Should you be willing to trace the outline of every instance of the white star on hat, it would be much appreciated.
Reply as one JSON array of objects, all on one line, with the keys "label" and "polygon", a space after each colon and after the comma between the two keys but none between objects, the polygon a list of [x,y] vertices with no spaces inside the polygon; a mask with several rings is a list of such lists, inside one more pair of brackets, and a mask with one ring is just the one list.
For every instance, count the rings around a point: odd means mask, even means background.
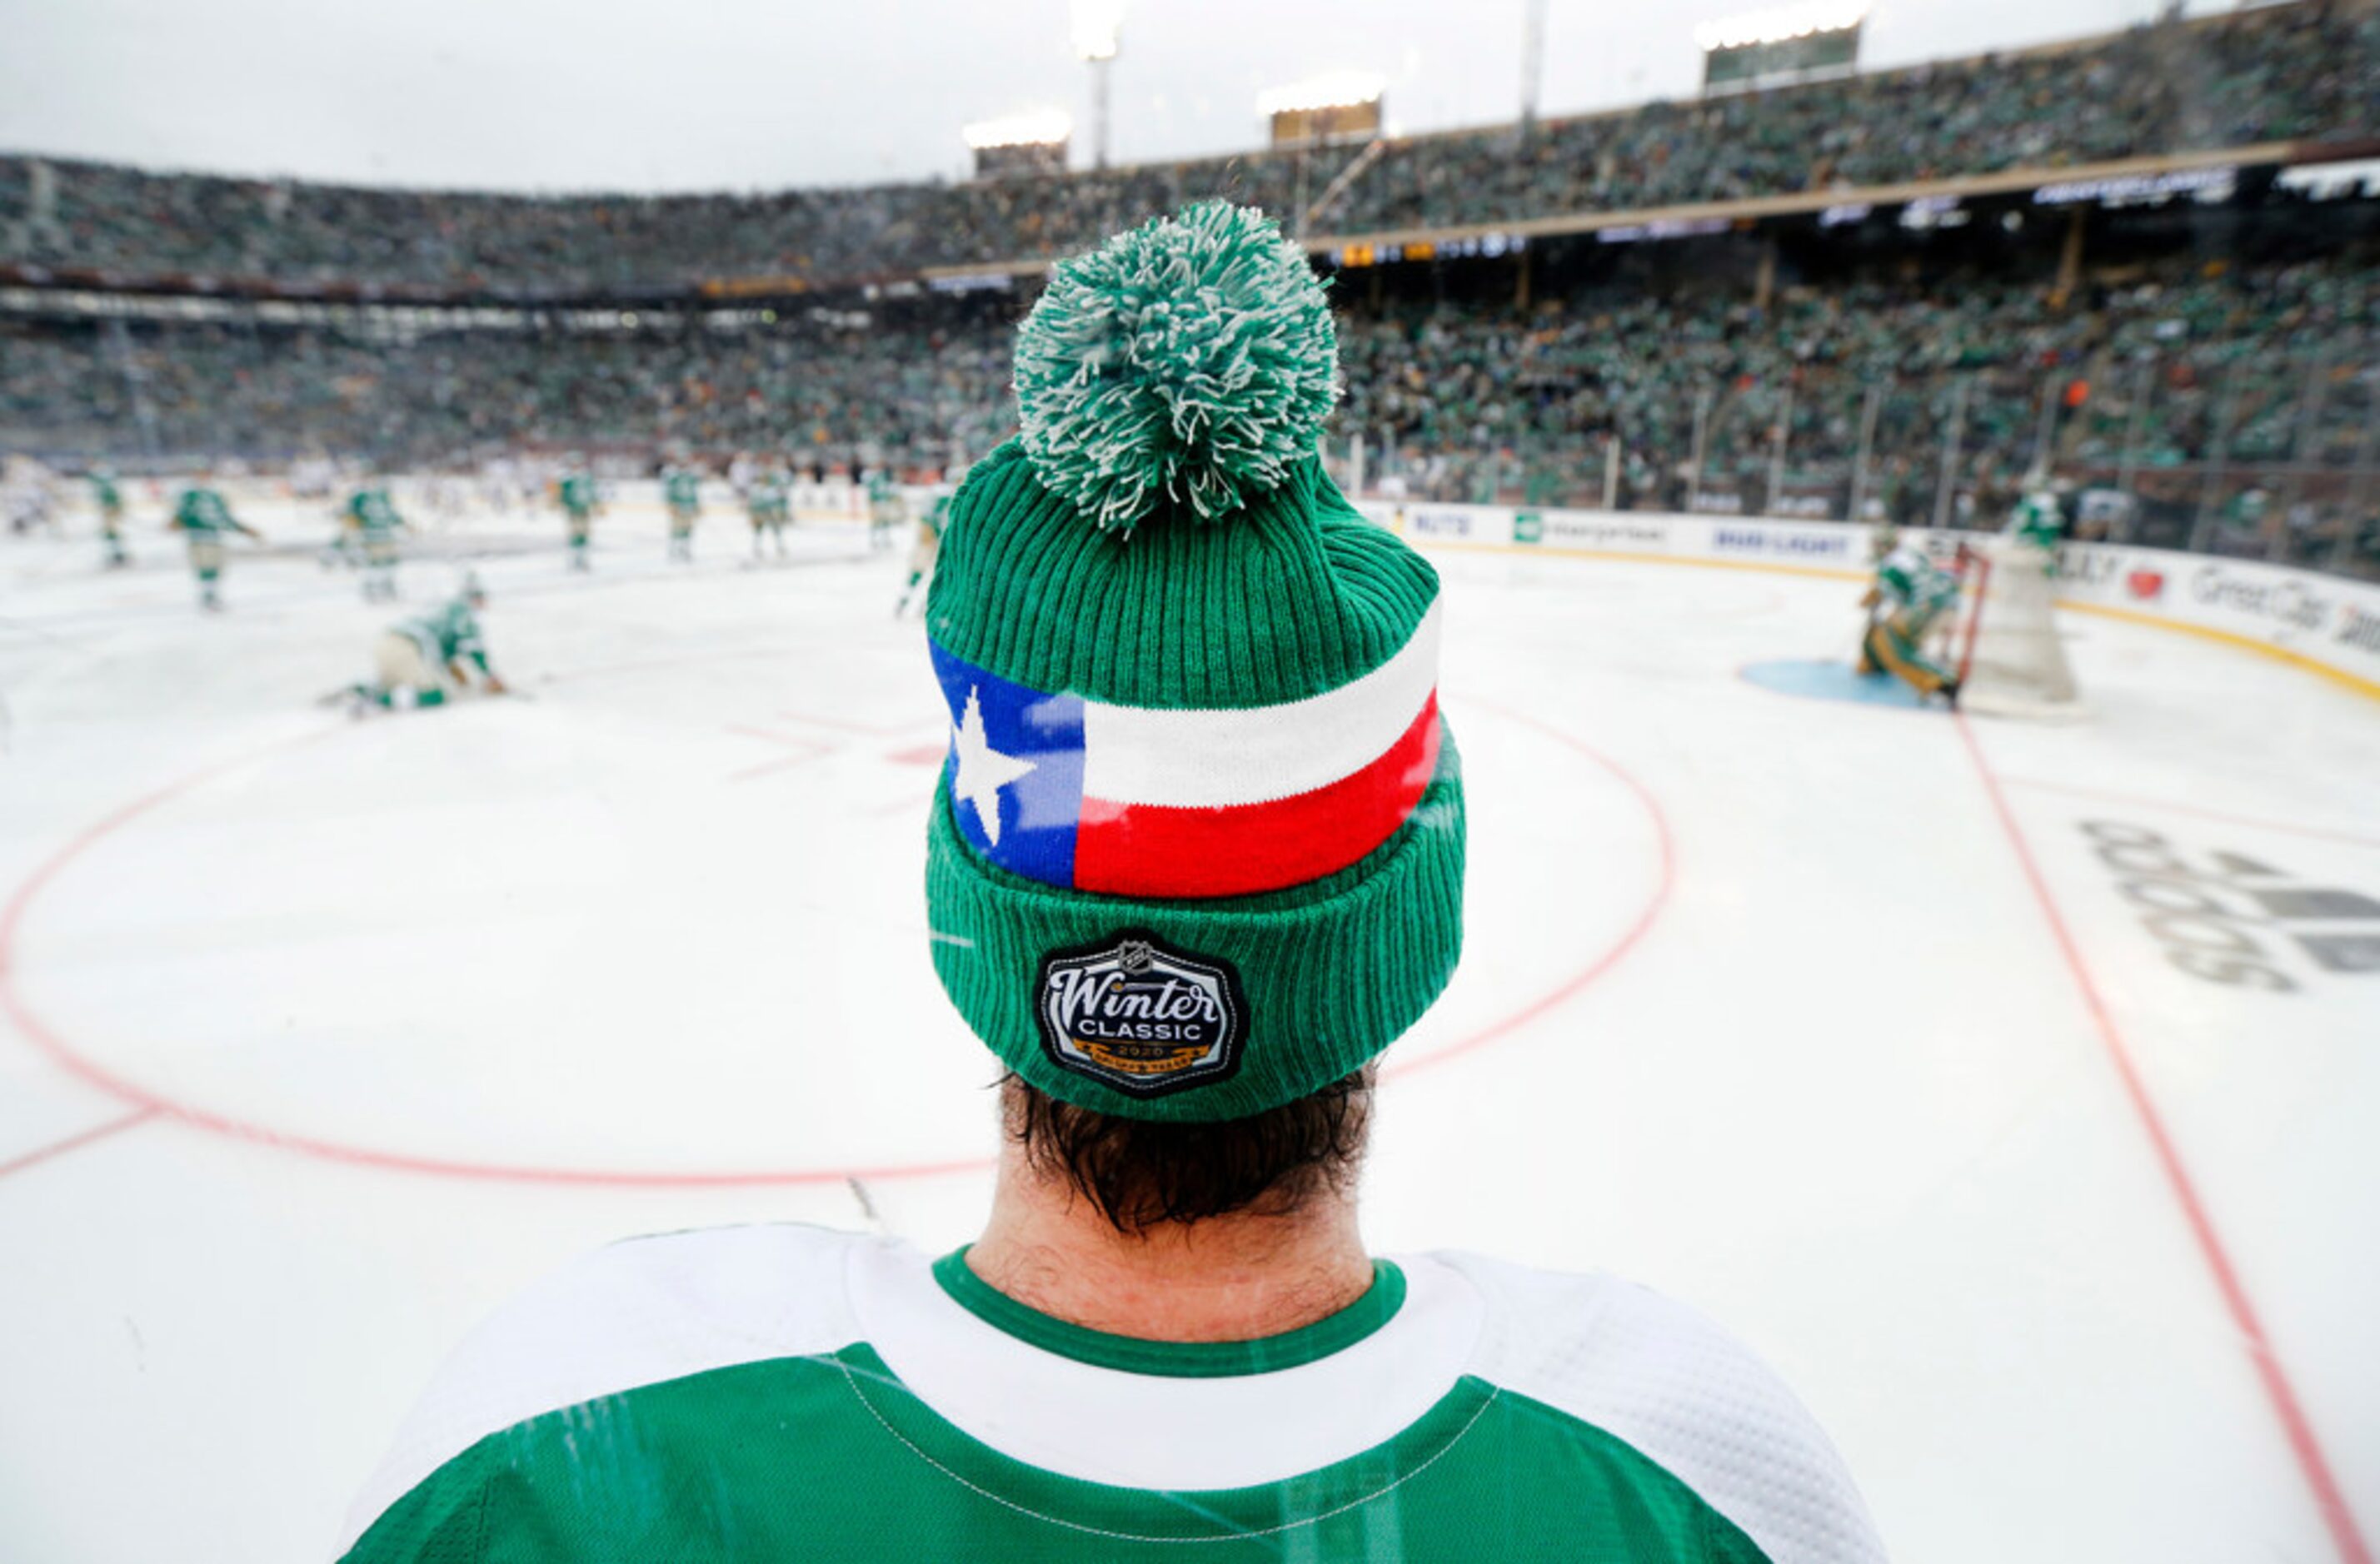
[{"label": "white star on hat", "polygon": [[1001,836],[999,800],[1000,791],[1037,769],[1037,763],[1001,753],[991,747],[985,732],[979,703],[979,689],[972,686],[962,720],[953,729],[956,766],[952,789],[954,797],[972,805],[989,843],[997,846]]}]

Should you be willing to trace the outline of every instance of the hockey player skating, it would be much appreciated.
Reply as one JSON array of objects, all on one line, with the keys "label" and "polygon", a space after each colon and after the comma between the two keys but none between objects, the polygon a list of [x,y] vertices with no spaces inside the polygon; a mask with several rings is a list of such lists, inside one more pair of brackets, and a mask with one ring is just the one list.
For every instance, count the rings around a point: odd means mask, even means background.
[{"label": "hockey player skating", "polygon": [[752,560],[758,564],[762,558],[762,539],[764,530],[773,540],[776,557],[781,560],[786,557],[784,532],[790,517],[790,491],[785,473],[772,463],[759,467],[751,474],[745,491],[745,500],[752,533]]},{"label": "hockey player skating", "polygon": [[682,464],[671,467],[662,477],[663,498],[670,517],[669,560],[680,563],[692,563],[694,529],[700,512],[700,475],[696,469]]},{"label": "hockey player skating", "polygon": [[558,484],[557,500],[565,516],[571,570],[582,572],[589,569],[589,550],[593,521],[601,508],[600,492],[595,479],[575,457]]},{"label": "hockey player skating", "polygon": [[930,578],[951,503],[950,495],[937,496],[918,523],[910,558],[910,572],[895,610],[895,618],[903,616],[919,586]]},{"label": "hockey player skating", "polygon": [[95,468],[88,474],[94,503],[98,511],[105,567],[112,569],[128,567],[133,563],[123,537],[124,502],[113,473],[105,468]]},{"label": "hockey player skating", "polygon": [[[1355,1209],[1379,1054],[1425,1015],[1456,967],[1463,914],[1464,783],[1438,707],[1439,583],[1428,563],[1356,515],[1322,470],[1317,449],[1338,390],[1330,312],[1305,254],[1256,212],[1212,202],[1058,267],[1017,343],[1020,438],[985,459],[953,509],[927,618],[953,748],[929,818],[926,915],[941,987],[1003,1067],[998,1179],[979,1240],[935,1258],[892,1239],[790,1224],[698,1231],[612,1245],[523,1298],[453,1357],[355,1509],[350,1564],[610,1559],[1022,1561],[1065,1564],[1567,1560],[1617,1564],[1880,1564],[1884,1552],[1826,1436],[1755,1354],[1690,1310],[1606,1275],[1558,1275],[1464,1253],[1368,1254]],[[1269,351],[1227,383],[1208,368],[1248,339]],[[870,1033],[813,1044],[904,1052],[911,1039]]]},{"label": "hockey player skating", "polygon": [[868,540],[871,552],[888,549],[899,526],[906,517],[906,505],[891,472],[888,468],[878,467],[870,470],[866,478],[866,491],[869,520]]},{"label": "hockey player skating", "polygon": [[366,601],[394,600],[396,597],[397,533],[407,527],[395,508],[386,487],[366,487],[355,491],[346,503],[343,516],[354,532],[364,575],[363,595]]},{"label": "hockey player skating", "polygon": [[374,647],[375,678],[355,685],[346,694],[356,709],[433,708],[475,686],[489,697],[507,694],[507,686],[492,668],[477,617],[487,599],[476,576],[467,576],[456,596],[439,610],[395,624],[380,636]]},{"label": "hockey player skating", "polygon": [[180,494],[167,528],[183,532],[188,540],[189,562],[199,587],[200,607],[212,612],[221,611],[220,579],[225,563],[226,537],[235,532],[261,543],[263,535],[235,518],[219,492],[211,485],[212,474],[202,469]]},{"label": "hockey player skating", "polygon": [[2054,570],[2056,551],[2065,537],[2065,518],[2058,495],[2051,490],[2037,488],[2027,491],[2013,508],[2003,534],[2047,555],[2050,569]]},{"label": "hockey player skating", "polygon": [[1960,588],[1956,577],[1937,567],[1915,546],[1902,544],[1893,547],[1879,563],[1874,582],[1861,601],[1869,613],[1857,667],[1865,675],[1893,674],[1924,697],[1940,694],[1955,709],[1960,693],[1957,678],[1927,657],[1924,645],[1943,614],[1957,605]]}]

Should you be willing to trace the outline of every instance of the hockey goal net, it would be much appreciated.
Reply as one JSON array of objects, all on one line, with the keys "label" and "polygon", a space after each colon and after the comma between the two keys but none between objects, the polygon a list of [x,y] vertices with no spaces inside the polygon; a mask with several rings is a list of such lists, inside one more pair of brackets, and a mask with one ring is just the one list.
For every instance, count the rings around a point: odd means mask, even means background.
[{"label": "hockey goal net", "polygon": [[1963,588],[1951,649],[1961,686],[1961,707],[1991,715],[2059,719],[2082,714],[2081,697],[2060,637],[2054,605],[2055,555],[2014,538],[1994,537],[1960,546],[1960,570]]}]

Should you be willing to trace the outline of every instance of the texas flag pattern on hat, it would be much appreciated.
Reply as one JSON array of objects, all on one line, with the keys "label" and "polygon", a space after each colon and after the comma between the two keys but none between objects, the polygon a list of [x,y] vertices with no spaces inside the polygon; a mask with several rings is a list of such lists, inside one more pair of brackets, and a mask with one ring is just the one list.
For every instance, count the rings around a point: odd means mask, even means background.
[{"label": "texas flag pattern on hat", "polygon": [[995,866],[1034,880],[1082,891],[1161,899],[1239,896],[1310,881],[1349,867],[1380,845],[1408,819],[1434,776],[1440,740],[1436,688],[1440,608],[1433,602],[1405,644],[1384,663],[1343,685],[1304,699],[1264,707],[1213,709],[1123,707],[1014,684],[933,645],[930,656],[951,716],[953,740],[945,774],[954,823],[967,843]]}]

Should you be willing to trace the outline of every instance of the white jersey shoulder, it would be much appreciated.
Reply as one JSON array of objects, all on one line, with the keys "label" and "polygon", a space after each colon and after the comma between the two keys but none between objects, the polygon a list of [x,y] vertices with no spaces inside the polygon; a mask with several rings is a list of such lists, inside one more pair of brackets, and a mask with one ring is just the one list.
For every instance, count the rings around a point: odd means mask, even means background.
[{"label": "white jersey shoulder", "polygon": [[837,1351],[859,1340],[845,1281],[851,1254],[890,1241],[803,1225],[785,1224],[699,1231],[619,1242],[566,1265],[509,1301],[450,1354],[396,1435],[393,1448],[351,1507],[342,1553],[386,1509],[444,1464],[483,1438],[528,1419],[612,1394],[738,1364]]},{"label": "white jersey shoulder", "polygon": [[1463,1274],[1487,1300],[1486,1322],[1471,1371],[1505,1389],[1541,1401],[1616,1437],[1683,1482],[1752,1539],[1774,1564],[1882,1564],[1886,1557],[1855,1485],[1823,1430],[1775,1372],[1740,1341],[1695,1312],[1649,1290],[1611,1277],[1543,1272],[1463,1253],[1436,1256]]},{"label": "white jersey shoulder", "polygon": [[548,1412],[702,1372],[871,1343],[909,1388],[947,1420],[1013,1458],[1082,1480],[1170,1489],[1240,1486],[1280,1480],[1375,1447],[1416,1418],[1466,1374],[1603,1430],[1671,1473],[1746,1534],[1774,1564],[1880,1564],[1884,1557],[1856,1490],[1822,1431],[1774,1374],[1741,1343],[1683,1306],[1611,1277],[1549,1274],[1462,1253],[1400,1257],[1411,1288],[1400,1315],[1372,1336],[1321,1361],[1247,1378],[1172,1378],[1125,1373],[1057,1358],[999,1332],[954,1304],[930,1279],[924,1256],[892,1240],[787,1225],[712,1230],[619,1243],[565,1267],[509,1303],[448,1358],[351,1511],[346,1546],[402,1496],[482,1438]]}]

